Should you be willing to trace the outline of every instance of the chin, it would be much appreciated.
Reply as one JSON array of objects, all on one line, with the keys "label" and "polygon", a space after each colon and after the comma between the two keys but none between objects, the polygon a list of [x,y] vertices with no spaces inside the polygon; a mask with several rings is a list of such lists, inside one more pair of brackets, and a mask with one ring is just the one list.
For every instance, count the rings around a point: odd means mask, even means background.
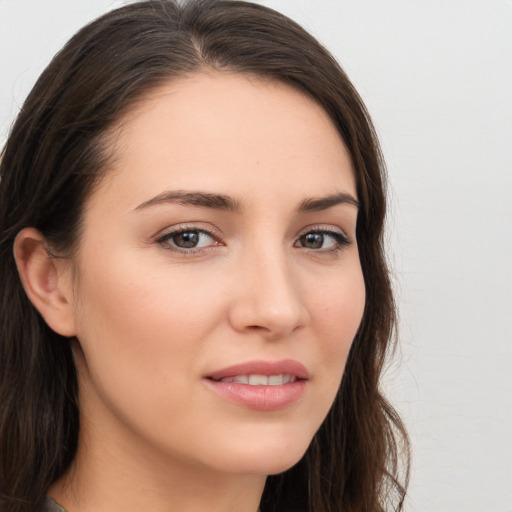
[{"label": "chin", "polygon": [[263,434],[258,441],[246,441],[242,444],[238,443],[235,447],[225,450],[222,457],[215,457],[218,464],[222,465],[225,472],[249,475],[273,475],[281,473],[289,469],[300,461],[304,455],[311,441],[311,437],[295,439],[289,437],[283,437],[265,438]]},{"label": "chin", "polygon": [[297,454],[292,454],[288,453],[281,457],[274,454],[268,454],[264,459],[261,455],[258,460],[248,460],[244,457],[239,458],[233,465],[228,464],[226,468],[224,468],[226,473],[229,473],[243,475],[276,475],[285,472],[299,462],[305,453],[305,450]]}]

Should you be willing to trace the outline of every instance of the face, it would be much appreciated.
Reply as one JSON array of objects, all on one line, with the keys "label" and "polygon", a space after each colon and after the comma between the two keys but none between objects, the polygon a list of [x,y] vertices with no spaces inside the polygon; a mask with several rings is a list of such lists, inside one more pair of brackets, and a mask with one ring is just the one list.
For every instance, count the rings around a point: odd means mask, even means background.
[{"label": "face", "polygon": [[73,265],[73,315],[78,344],[75,349],[81,393],[82,425],[90,443],[116,445],[125,457],[207,468],[227,473],[268,474],[283,471],[300,459],[330,408],[341,381],[347,355],[363,314],[365,294],[356,241],[357,197],[351,161],[342,140],[325,112],[312,100],[287,86],[230,74],[208,75],[197,74],[162,87],[143,100],[121,123],[115,141],[113,167],[86,203],[83,233]]}]

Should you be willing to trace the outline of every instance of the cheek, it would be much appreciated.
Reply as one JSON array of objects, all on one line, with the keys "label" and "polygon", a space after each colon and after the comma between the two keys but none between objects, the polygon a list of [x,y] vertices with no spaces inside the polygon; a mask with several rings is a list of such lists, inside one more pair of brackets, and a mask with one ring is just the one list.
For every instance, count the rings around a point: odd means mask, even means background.
[{"label": "cheek", "polygon": [[139,265],[136,257],[131,259],[118,257],[114,266],[105,261],[100,265],[88,267],[82,274],[82,283],[78,308],[79,337],[89,368],[95,379],[123,382],[142,391],[157,380],[178,386],[180,375],[193,367],[195,357],[210,333],[215,330],[219,315],[217,308],[219,303],[212,299],[210,291],[214,286],[197,285],[195,277],[186,272],[160,266]]},{"label": "cheek", "polygon": [[157,330],[165,337],[167,326],[169,335],[172,331],[171,326],[177,323],[189,326],[179,333],[185,335],[198,325],[191,315],[200,310],[203,317],[208,315],[207,304],[212,304],[211,286],[204,286],[203,282],[198,282],[197,275],[182,269],[177,270],[171,266],[160,263],[148,265],[143,259],[119,256],[112,264],[104,261],[102,265],[90,266],[80,274],[85,285],[80,287],[79,293],[81,300],[78,305],[78,309],[83,311],[82,317],[86,320],[92,315],[105,327],[115,329],[120,335],[124,334],[131,338],[136,333]]},{"label": "cheek", "polygon": [[81,331],[78,335],[83,354],[85,366],[79,364],[80,384],[85,412],[108,425],[114,417],[116,428],[120,425],[153,441],[158,445],[169,442],[176,437],[183,440],[198,433],[190,426],[199,421],[193,416],[187,419],[187,428],[183,427],[184,420],[176,420],[176,412],[189,410],[192,398],[191,385],[197,382],[201,367],[198,363],[219,323],[221,305],[211,297],[212,282],[195,283],[197,277],[183,270],[179,271],[167,265],[139,265],[137,257],[130,260],[118,257],[114,267],[103,261],[101,266],[90,267],[82,273],[83,285],[80,290],[81,301],[79,311]]},{"label": "cheek", "polygon": [[348,354],[362,318],[365,305],[365,290],[364,281],[360,267],[355,265],[353,272],[347,272],[341,279],[327,283],[322,288],[322,292],[318,294],[312,306],[313,315],[313,325],[318,334],[318,338],[322,348],[320,352],[324,368],[328,369],[329,380],[332,385],[338,386],[342,376]]}]

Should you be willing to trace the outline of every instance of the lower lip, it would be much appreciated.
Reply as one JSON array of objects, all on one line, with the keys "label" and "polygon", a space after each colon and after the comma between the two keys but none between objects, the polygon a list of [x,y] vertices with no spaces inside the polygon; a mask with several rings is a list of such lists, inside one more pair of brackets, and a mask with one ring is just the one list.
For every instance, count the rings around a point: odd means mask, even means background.
[{"label": "lower lip", "polygon": [[208,387],[223,397],[231,401],[248,408],[256,410],[267,411],[279,410],[291,405],[299,400],[303,395],[305,391],[306,380],[301,380],[281,385],[253,385],[231,382],[224,382],[206,379]]}]

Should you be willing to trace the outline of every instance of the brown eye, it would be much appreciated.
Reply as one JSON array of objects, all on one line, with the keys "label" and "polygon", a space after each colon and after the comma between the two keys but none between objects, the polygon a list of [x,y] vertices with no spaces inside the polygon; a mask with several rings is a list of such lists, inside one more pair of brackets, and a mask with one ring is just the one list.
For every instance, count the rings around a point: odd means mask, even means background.
[{"label": "brown eye", "polygon": [[212,235],[206,231],[197,229],[186,229],[182,230],[178,230],[166,233],[158,239],[158,243],[159,243],[169,248],[186,251],[186,250],[201,249],[212,245],[216,245],[216,241]]},{"label": "brown eye", "polygon": [[333,250],[338,249],[350,243],[348,238],[342,233],[334,231],[311,231],[301,236],[297,241],[295,245],[304,248],[314,250]]},{"label": "brown eye", "polygon": [[172,239],[174,243],[177,247],[184,248],[195,248],[198,244],[200,240],[200,236],[198,232],[188,231],[180,233],[173,236]]},{"label": "brown eye", "polygon": [[319,249],[323,247],[324,241],[324,235],[319,233],[309,233],[300,238],[301,246],[312,249]]}]

